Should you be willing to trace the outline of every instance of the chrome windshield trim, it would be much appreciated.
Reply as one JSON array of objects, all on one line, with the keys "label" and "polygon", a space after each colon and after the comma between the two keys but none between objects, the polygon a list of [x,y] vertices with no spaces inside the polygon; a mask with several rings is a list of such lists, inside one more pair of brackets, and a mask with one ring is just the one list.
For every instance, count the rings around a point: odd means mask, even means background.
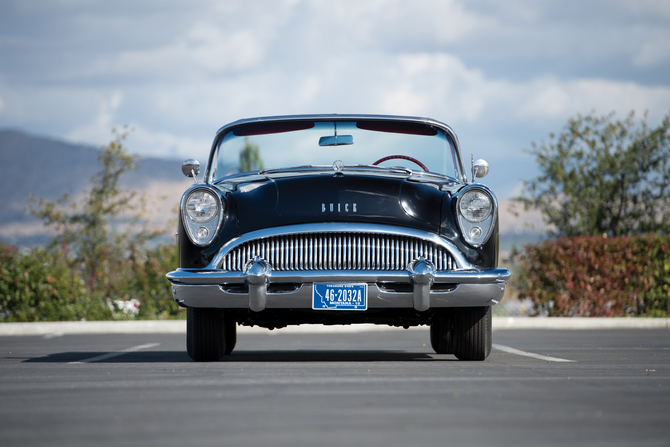
[{"label": "chrome windshield trim", "polygon": [[279,227],[275,227],[253,231],[232,239],[222,246],[218,253],[206,268],[206,270],[217,270],[226,254],[239,245],[252,240],[276,236],[311,233],[338,233],[343,232],[409,236],[418,238],[441,246],[450,253],[456,264],[456,270],[477,270],[474,266],[467,261],[456,245],[434,233],[422,230],[386,225],[342,222],[303,224]]},{"label": "chrome windshield trim", "polygon": [[[257,171],[233,174],[217,180],[211,184],[225,191],[234,191],[239,183],[258,182],[293,177],[324,175],[333,175],[332,166],[320,165],[307,165],[305,166],[274,168]],[[438,173],[428,172],[418,172],[402,168],[388,168],[371,165],[345,165],[340,172],[344,174],[403,179],[412,182],[430,183],[445,187],[466,185],[455,178]]]},{"label": "chrome windshield trim", "polygon": [[210,184],[216,180],[211,178],[213,163],[213,158],[220,140],[224,134],[233,128],[247,124],[267,122],[304,121],[349,121],[380,120],[423,124],[437,127],[447,134],[453,140],[457,161],[460,165],[460,172],[463,177],[460,181],[467,183],[465,166],[463,165],[459,140],[456,134],[450,126],[442,122],[425,117],[386,115],[348,114],[310,114],[304,115],[268,116],[262,117],[242,119],[227,124],[219,129],[216,133],[210,152],[204,176],[204,183]]},{"label": "chrome windshield trim", "polygon": [[[292,173],[308,173],[323,172],[333,174],[333,169],[332,165],[305,165],[303,166],[275,168],[265,169],[257,172],[260,175],[272,176],[272,174]],[[345,172],[349,171],[356,172],[370,172],[387,174],[391,173],[404,175],[406,177],[411,176],[412,172],[410,169],[400,168],[386,168],[381,166],[369,165],[344,165],[341,170],[341,172]],[[443,177],[448,177],[440,174],[433,174]]]}]

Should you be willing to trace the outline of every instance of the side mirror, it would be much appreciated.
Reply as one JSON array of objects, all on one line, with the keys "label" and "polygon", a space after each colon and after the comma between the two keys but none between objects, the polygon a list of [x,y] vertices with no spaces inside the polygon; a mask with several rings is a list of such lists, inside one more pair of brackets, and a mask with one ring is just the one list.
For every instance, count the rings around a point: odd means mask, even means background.
[{"label": "side mirror", "polygon": [[486,161],[482,159],[477,159],[479,160],[474,161],[472,166],[473,176],[473,183],[476,178],[483,178],[488,174],[489,170],[489,166]]},{"label": "side mirror", "polygon": [[182,164],[182,172],[185,176],[193,178],[197,184],[197,176],[200,171],[200,165],[198,161],[194,159],[187,159]]}]

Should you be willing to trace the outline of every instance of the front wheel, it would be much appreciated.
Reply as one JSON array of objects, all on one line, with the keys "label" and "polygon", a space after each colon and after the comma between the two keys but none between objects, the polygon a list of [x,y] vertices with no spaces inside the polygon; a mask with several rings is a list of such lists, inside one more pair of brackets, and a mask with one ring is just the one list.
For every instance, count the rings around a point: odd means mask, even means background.
[{"label": "front wheel", "polygon": [[232,352],[235,347],[237,339],[236,329],[237,323],[234,318],[229,318],[227,314],[224,318],[224,332],[226,348],[223,354],[228,355]]},{"label": "front wheel", "polygon": [[454,350],[453,341],[453,317],[451,312],[447,311],[445,312],[440,312],[440,314],[436,316],[430,327],[430,339],[432,348],[439,354],[453,354]]},{"label": "front wheel", "polygon": [[460,360],[484,360],[490,355],[492,344],[492,311],[490,306],[484,307],[476,307],[456,308],[454,314],[454,355]]},{"label": "front wheel", "polygon": [[222,309],[187,308],[187,351],[190,357],[196,362],[217,361],[226,353],[226,344],[224,314]]}]

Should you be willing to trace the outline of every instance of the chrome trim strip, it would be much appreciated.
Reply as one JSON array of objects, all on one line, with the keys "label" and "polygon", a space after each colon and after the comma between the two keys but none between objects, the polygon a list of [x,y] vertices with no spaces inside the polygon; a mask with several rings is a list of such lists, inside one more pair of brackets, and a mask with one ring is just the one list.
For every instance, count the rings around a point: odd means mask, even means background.
[{"label": "chrome trim strip", "polygon": [[[471,270],[477,268],[469,263],[454,244],[434,233],[416,229],[377,224],[339,222],[337,223],[325,223],[303,224],[257,230],[232,239],[224,244],[212,261],[204,270],[217,270],[221,264],[225,256],[237,246],[253,240],[278,236],[317,233],[348,233],[375,234],[393,236],[403,236],[420,239],[440,246],[449,252],[456,265],[451,267],[455,270]],[[321,239],[317,252],[317,258],[320,262],[325,258],[320,255],[322,250],[328,255],[326,260],[332,259],[333,250],[338,251],[338,246],[330,242],[321,246]],[[378,262],[381,258],[381,247],[374,245],[368,237],[364,249],[373,252],[373,261]],[[276,260],[274,255],[267,261],[272,265],[281,265],[283,270],[286,265],[284,256],[285,250],[281,250],[281,260]],[[413,261],[413,253],[422,249],[412,242],[406,252],[407,262]],[[319,268],[333,269],[333,266],[328,265]],[[372,268],[367,264],[365,268]],[[362,259],[368,259],[364,255]]]},{"label": "chrome trim strip", "polygon": [[[268,278],[269,283],[295,282],[300,283],[327,282],[366,282],[370,283],[387,282],[412,283],[412,273],[405,271],[390,272],[365,270],[361,271],[344,270],[324,271],[285,272],[273,271]],[[239,284],[245,283],[247,276],[244,272],[224,272],[220,270],[178,269],[165,275],[171,283],[177,285],[206,285]],[[433,283],[476,284],[504,284],[511,276],[509,269],[497,268],[490,268],[488,269],[477,269],[448,272],[435,272],[433,276]]]},{"label": "chrome trim strip", "polygon": [[[499,302],[504,296],[505,284],[462,284],[451,290],[443,292],[434,292],[430,294],[430,308],[482,306],[491,306]],[[247,294],[233,293],[227,292],[217,285],[192,286],[174,285],[174,297],[179,305],[189,307],[216,308],[234,308],[249,309],[249,298]],[[382,290],[375,284],[371,282],[368,286],[368,309],[401,308],[414,311],[413,296],[411,292],[405,293],[389,292]],[[267,293],[266,309],[312,309],[312,286],[308,285],[293,292],[285,293]]]}]

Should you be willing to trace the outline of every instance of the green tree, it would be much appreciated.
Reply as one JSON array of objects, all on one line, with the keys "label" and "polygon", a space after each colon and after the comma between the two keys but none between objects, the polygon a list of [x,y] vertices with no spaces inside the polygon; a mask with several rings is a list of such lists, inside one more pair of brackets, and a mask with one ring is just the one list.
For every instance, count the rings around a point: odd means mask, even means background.
[{"label": "green tree", "polygon": [[646,123],[647,113],[638,124],[632,111],[624,120],[615,120],[614,113],[600,117],[592,115],[572,117],[559,135],[551,133],[549,141],[531,145],[531,149],[523,149],[534,156],[539,166],[540,174],[535,178],[524,181],[521,194],[513,199],[513,205],[521,205],[526,210],[533,208],[541,212],[546,223],[550,225],[549,235],[626,235],[658,231],[667,233],[670,227],[670,113],[657,127],[651,128]]},{"label": "green tree", "polygon": [[240,172],[246,172],[260,170],[264,169],[264,165],[260,154],[258,145],[254,144],[249,141],[248,136],[245,139],[245,146],[241,149],[239,157],[240,165]]},{"label": "green tree", "polygon": [[122,262],[126,253],[143,244],[148,239],[154,237],[158,233],[146,231],[143,224],[142,213],[144,198],[131,191],[122,191],[119,186],[119,179],[124,173],[135,168],[138,156],[129,153],[124,143],[129,131],[126,127],[120,132],[113,130],[114,139],[101,149],[98,158],[100,169],[91,179],[91,186],[79,203],[71,201],[67,194],[56,202],[33,199],[30,209],[32,214],[42,219],[47,227],[53,227],[57,234],[50,243],[51,247],[62,245],[72,249],[76,260],[83,268],[83,272],[92,289],[97,285],[103,288],[110,287],[110,276],[113,272],[114,265]]}]

